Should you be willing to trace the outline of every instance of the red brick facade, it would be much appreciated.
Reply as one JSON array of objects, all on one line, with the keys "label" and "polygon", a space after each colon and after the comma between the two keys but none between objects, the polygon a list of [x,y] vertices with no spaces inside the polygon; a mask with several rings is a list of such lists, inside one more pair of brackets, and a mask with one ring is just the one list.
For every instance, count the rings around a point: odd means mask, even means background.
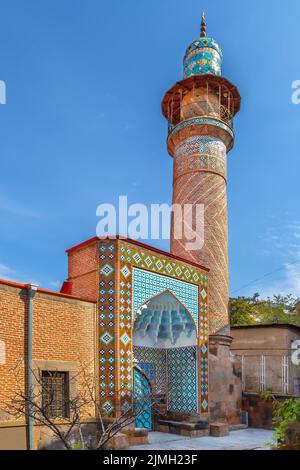
[{"label": "red brick facade", "polygon": [[[48,292],[41,289],[37,292],[33,302],[33,369],[39,368],[49,370],[74,371],[79,370],[82,365],[86,365],[94,372],[97,352],[96,345],[96,310],[94,302],[80,300],[61,294]],[[0,305],[1,309],[0,322],[0,339],[2,346],[0,365],[0,375],[1,379],[0,396],[1,407],[0,416],[0,448],[26,448],[26,435],[25,428],[21,426],[25,421],[21,417],[17,424],[4,410],[3,402],[9,400],[16,388],[16,377],[12,370],[18,365],[18,385],[24,388],[27,360],[27,342],[28,294],[26,286],[1,280],[0,287]],[[39,438],[39,434],[36,428],[35,435],[37,445]]]}]

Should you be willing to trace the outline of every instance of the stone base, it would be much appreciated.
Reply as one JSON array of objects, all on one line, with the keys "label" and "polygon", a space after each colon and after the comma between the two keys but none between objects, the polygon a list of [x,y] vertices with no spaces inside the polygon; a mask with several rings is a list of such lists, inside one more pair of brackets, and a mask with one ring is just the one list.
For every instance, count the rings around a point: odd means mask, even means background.
[{"label": "stone base", "polygon": [[238,424],[236,425],[229,425],[229,430],[230,432],[233,431],[243,430],[248,428],[249,427],[245,424]]},{"label": "stone base", "polygon": [[104,450],[126,450],[128,449],[129,445],[128,439],[126,435],[122,433],[118,433],[107,442],[104,447]]},{"label": "stone base", "polygon": [[[243,392],[243,410],[248,413],[248,423],[249,427],[259,428],[270,429],[274,428],[273,421],[273,405],[272,400],[266,400],[261,397],[258,393],[247,393]],[[286,396],[282,395],[276,395],[276,400],[281,401],[286,399]]]},{"label": "stone base", "polygon": [[201,437],[209,435],[209,423],[205,421],[199,421],[194,423],[190,422],[182,421],[177,421],[159,419],[156,431],[163,432],[167,433],[176,434],[189,437]]},{"label": "stone base", "polygon": [[214,437],[223,437],[229,435],[229,428],[228,424],[222,423],[213,423],[211,424],[210,425],[210,435]]},{"label": "stone base", "polygon": [[144,445],[149,443],[148,440],[148,431],[145,429],[139,429],[137,428],[132,431],[127,431],[123,434],[126,434],[128,441],[129,445],[131,446]]}]

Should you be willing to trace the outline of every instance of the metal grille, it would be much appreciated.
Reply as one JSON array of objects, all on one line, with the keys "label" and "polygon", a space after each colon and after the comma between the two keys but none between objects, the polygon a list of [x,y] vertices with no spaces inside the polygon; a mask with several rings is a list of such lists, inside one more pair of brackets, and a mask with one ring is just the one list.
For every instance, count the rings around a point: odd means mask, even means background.
[{"label": "metal grille", "polygon": [[245,383],[245,357],[243,354],[241,357],[242,376],[242,391],[245,391],[246,390]]},{"label": "metal grille", "polygon": [[265,357],[266,356],[262,355],[260,357],[260,391],[264,391],[266,385],[265,380],[266,364]]},{"label": "metal grille", "polygon": [[134,385],[134,394],[135,406],[138,411],[140,410],[142,411],[137,417],[135,421],[135,426],[138,428],[142,428],[152,430],[152,421],[151,398],[150,396],[151,392],[151,387],[149,382],[145,375],[141,371],[136,368],[133,369]]},{"label": "metal grille", "polygon": [[49,417],[59,417],[66,418],[68,415],[68,375],[66,372],[46,371],[42,371],[42,405],[44,410]]},{"label": "metal grille", "polygon": [[288,359],[290,359],[286,356],[282,356],[282,391],[284,394],[288,394],[289,390],[289,363]]},{"label": "metal grille", "polygon": [[300,365],[294,364],[289,355],[276,354],[264,354],[262,355],[236,355],[240,358],[242,373],[242,383],[243,391],[248,392],[270,391],[276,394],[280,394],[300,396]]}]

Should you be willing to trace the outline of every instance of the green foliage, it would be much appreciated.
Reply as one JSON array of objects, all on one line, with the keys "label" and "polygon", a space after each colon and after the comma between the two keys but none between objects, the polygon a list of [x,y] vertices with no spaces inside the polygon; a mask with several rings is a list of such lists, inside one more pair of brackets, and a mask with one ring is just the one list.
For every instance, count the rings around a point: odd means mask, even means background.
[{"label": "green foliage", "polygon": [[273,422],[275,426],[275,431],[273,437],[273,446],[276,445],[279,447],[284,444],[285,432],[288,426],[292,423],[296,422],[300,422],[300,398],[292,398],[281,401],[273,400],[274,409]]},{"label": "green foliage", "polygon": [[274,395],[272,391],[267,390],[259,392],[259,395],[262,400],[269,401],[269,400],[273,401],[274,399]]},{"label": "green foliage", "polygon": [[72,450],[87,450],[87,447],[81,442],[77,441],[72,444]]},{"label": "green foliage", "polygon": [[283,323],[300,325],[300,315],[296,313],[294,309],[296,300],[292,295],[283,296],[279,295],[275,295],[267,300],[261,299],[259,294],[255,293],[252,297],[244,297],[230,298],[229,303],[230,322],[232,326],[242,326],[260,324],[278,324]]},{"label": "green foliage", "polygon": [[256,302],[256,294],[251,298],[242,297],[234,298],[230,298],[229,303],[230,322],[232,326],[247,325],[253,325],[257,323],[255,319],[253,314],[254,312],[253,308]]}]

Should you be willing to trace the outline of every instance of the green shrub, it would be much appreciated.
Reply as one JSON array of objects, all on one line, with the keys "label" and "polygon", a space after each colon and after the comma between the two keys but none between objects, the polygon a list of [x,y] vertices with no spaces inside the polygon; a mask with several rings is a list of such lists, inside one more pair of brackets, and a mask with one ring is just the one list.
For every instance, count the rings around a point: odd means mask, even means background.
[{"label": "green shrub", "polygon": [[259,397],[264,400],[267,401],[274,401],[274,397],[273,392],[269,391],[270,390],[267,390],[259,392]]},{"label": "green shrub", "polygon": [[275,431],[273,437],[273,446],[281,447],[284,443],[285,437],[285,432],[288,426],[292,423],[296,422],[300,422],[300,398],[292,398],[281,401],[273,400],[274,409],[273,422],[275,426]]}]

